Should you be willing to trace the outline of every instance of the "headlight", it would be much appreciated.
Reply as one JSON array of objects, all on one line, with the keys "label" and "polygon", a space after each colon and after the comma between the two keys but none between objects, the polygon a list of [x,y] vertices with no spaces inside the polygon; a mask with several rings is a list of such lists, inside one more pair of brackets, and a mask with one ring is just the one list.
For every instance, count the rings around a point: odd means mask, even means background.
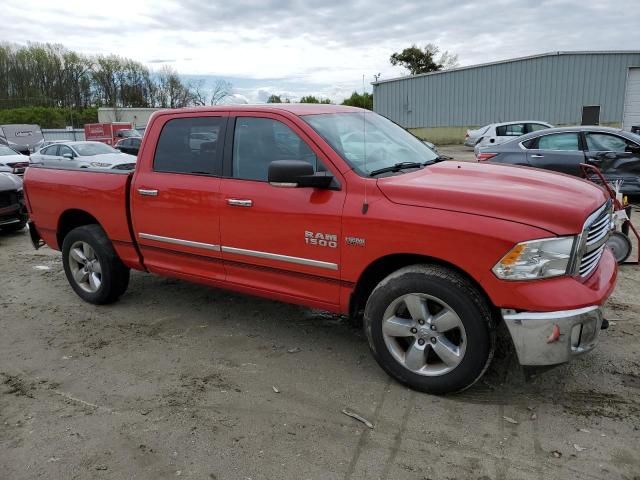
[{"label": "headlight", "polygon": [[554,277],[567,274],[574,248],[576,236],[535,240],[519,243],[512,249],[491,269],[498,278],[506,280],[529,280]]},{"label": "headlight", "polygon": [[110,167],[111,165],[110,163],[92,162],[89,164],[93,167],[98,167],[102,168],[106,167]]}]

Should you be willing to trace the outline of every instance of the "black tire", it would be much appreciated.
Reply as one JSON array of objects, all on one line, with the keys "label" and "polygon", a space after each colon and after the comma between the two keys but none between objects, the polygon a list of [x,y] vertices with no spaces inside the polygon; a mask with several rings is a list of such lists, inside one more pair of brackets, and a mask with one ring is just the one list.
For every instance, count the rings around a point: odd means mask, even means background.
[{"label": "black tire", "polygon": [[[495,334],[490,307],[480,293],[464,276],[447,267],[427,265],[415,265],[400,269],[387,277],[374,289],[367,302],[364,318],[364,327],[373,356],[381,367],[393,378],[415,390],[433,394],[443,394],[461,391],[473,385],[486,371],[493,357],[495,349]],[[455,313],[463,326],[466,338],[465,349],[459,364],[447,373],[428,376],[413,371],[396,359],[385,342],[383,331],[384,312],[401,297],[412,294],[421,294],[441,300]],[[415,343],[420,340],[416,336]]]},{"label": "black tire", "polygon": [[[111,243],[103,229],[98,225],[93,224],[75,228],[65,236],[62,247],[62,251],[64,270],[70,285],[79,296],[88,303],[97,304],[107,304],[116,301],[127,289],[129,281],[130,271],[121,261],[114,250]],[[73,276],[70,258],[70,249],[78,242],[83,242],[89,245],[93,250],[101,268],[101,282],[96,291],[90,292],[83,288]]]}]

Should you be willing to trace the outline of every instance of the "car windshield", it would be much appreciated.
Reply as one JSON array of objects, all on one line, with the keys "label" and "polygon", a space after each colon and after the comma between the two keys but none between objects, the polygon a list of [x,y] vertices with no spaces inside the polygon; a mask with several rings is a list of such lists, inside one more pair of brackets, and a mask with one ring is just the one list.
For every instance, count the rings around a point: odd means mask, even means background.
[{"label": "car windshield", "polygon": [[361,176],[369,176],[371,172],[405,162],[431,163],[437,161],[437,155],[420,140],[399,126],[385,118],[372,112],[355,113],[342,113],[311,115],[302,116],[304,120],[325,139],[340,156]]},{"label": "car windshield", "polygon": [[116,153],[120,153],[109,145],[97,142],[90,143],[84,143],[74,144],[73,147],[77,152],[81,156],[91,156],[103,154]]},{"label": "car windshield", "polygon": [[19,154],[9,147],[5,145],[0,145],[0,156],[16,155]]}]

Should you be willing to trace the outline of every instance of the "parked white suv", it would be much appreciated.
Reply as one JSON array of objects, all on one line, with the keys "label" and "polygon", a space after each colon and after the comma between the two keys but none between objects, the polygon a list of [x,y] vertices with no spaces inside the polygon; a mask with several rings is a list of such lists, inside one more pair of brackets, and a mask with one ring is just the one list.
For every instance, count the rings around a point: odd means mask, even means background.
[{"label": "parked white suv", "polygon": [[503,143],[512,139],[535,131],[553,127],[553,125],[542,121],[527,120],[523,121],[515,121],[490,124],[475,130],[467,130],[464,142],[465,146],[473,147],[477,150],[480,147],[491,145],[497,145]]}]

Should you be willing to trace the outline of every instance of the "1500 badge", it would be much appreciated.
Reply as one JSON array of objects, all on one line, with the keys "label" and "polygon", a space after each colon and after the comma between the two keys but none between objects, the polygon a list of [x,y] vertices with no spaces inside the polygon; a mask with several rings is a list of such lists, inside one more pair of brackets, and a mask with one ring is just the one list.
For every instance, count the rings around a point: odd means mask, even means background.
[{"label": "1500 badge", "polygon": [[305,231],[305,243],[308,245],[324,247],[333,248],[337,248],[337,242],[338,238],[336,234],[320,233],[321,232],[316,233],[309,231]]}]

